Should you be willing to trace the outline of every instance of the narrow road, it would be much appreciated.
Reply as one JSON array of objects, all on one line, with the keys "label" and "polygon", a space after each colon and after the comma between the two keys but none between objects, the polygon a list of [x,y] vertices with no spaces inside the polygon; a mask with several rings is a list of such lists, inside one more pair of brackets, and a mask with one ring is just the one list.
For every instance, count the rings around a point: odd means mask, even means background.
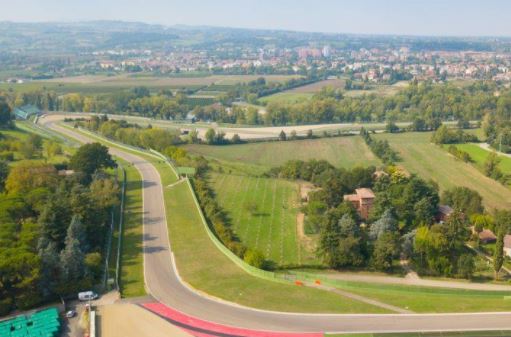
[{"label": "narrow road", "polygon": [[[143,239],[145,280],[148,292],[161,302],[172,308],[201,319],[231,326],[265,331],[324,332],[390,332],[423,331],[474,330],[504,330],[511,329],[511,312],[501,313],[438,314],[349,314],[345,315],[333,314],[308,314],[286,313],[257,310],[205,297],[183,285],[179,279],[171,253],[165,216],[173,216],[165,213],[162,184],[158,172],[152,164],[139,156],[114,148],[109,148],[112,154],[132,163],[140,172],[143,179],[144,231]],[[44,118],[39,121],[56,131],[83,142],[91,142],[91,138],[54,124],[59,118]]]}]

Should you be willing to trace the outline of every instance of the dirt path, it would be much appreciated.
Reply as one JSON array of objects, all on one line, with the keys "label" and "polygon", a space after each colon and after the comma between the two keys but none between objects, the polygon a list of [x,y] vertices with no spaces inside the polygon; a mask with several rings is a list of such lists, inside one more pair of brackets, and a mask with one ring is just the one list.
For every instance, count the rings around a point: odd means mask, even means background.
[{"label": "dirt path", "polygon": [[189,334],[154,314],[134,304],[115,304],[99,307],[98,314],[98,329],[100,337],[170,337],[192,337]]},{"label": "dirt path", "polygon": [[388,310],[394,312],[404,314],[409,314],[414,312],[412,311],[382,302],[369,298],[349,292],[345,291],[332,287],[321,285],[315,285],[315,287],[335,293],[348,298],[368,304]]}]

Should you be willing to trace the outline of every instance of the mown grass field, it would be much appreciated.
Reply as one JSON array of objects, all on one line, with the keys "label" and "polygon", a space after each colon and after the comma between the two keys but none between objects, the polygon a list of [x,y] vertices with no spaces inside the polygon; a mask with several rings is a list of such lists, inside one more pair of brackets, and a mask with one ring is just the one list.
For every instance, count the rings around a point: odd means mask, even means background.
[{"label": "mown grass field", "polygon": [[180,183],[170,188],[166,188],[164,192],[168,217],[169,235],[177,266],[181,277],[195,288],[217,297],[251,307],[270,310],[293,312],[317,312],[350,313],[362,312],[369,313],[381,313],[385,310],[321,290],[267,281],[252,276],[246,273],[229,260],[224,254],[217,249],[209,238],[203,226],[198,212],[196,212],[194,202],[186,183]]},{"label": "mown grass field", "polygon": [[[299,188],[298,184],[284,180],[237,175],[219,174],[212,174],[210,180],[220,205],[227,213],[231,220],[232,228],[243,243],[248,247],[259,251],[264,254],[266,258],[281,266],[320,264],[312,251],[308,250],[297,236],[297,216],[299,209]],[[250,209],[250,205],[257,205],[257,209]]]},{"label": "mown grass field", "polygon": [[286,91],[263,97],[257,100],[263,104],[274,103],[286,103],[291,104],[307,100],[313,97],[313,93],[309,92],[296,92]]},{"label": "mown grass field", "polygon": [[511,190],[497,182],[485,176],[475,167],[471,165],[460,161],[456,159],[446,151],[440,147],[435,145],[430,142],[431,133],[428,132],[424,133],[381,134],[374,137],[388,140],[392,148],[398,151],[402,159],[401,165],[411,173],[415,173],[425,179],[430,179],[438,183],[442,191],[457,186],[464,186],[470,188],[479,192],[483,198],[484,205],[489,209],[505,209],[511,207]]},{"label": "mown grass field", "polygon": [[252,164],[265,168],[269,168],[282,165],[290,160],[296,160],[323,159],[338,167],[349,168],[359,166],[380,165],[380,161],[373,154],[363,141],[361,137],[351,136],[349,137],[339,137],[279,142],[263,142],[224,146],[194,145],[187,145],[185,148],[190,152],[225,161]]},{"label": "mown grass field", "polygon": [[324,87],[330,87],[334,89],[344,89],[345,83],[345,79],[328,79],[320,81],[314,83],[302,86],[286,91],[286,93],[317,93],[321,91]]},{"label": "mown grass field", "polygon": [[[487,158],[491,154],[491,150],[489,151],[480,147],[478,144],[457,144],[457,148],[464,151],[468,153],[474,162],[474,163],[478,168],[482,169]],[[503,173],[511,174],[511,158],[501,155],[499,157],[501,161],[499,166]]]},{"label": "mown grass field", "polygon": [[405,309],[420,313],[459,312],[480,312],[485,311],[492,312],[507,311],[511,310],[511,300],[505,298],[511,293],[503,291],[485,291],[453,289],[398,285],[343,281],[339,281],[337,286],[341,289]]},{"label": "mown grass field", "polygon": [[[126,170],[126,176],[127,180],[126,187],[124,215],[124,221],[123,226],[120,265],[120,289],[122,297],[135,297],[145,295],[144,277],[143,270],[143,251],[142,247],[143,223],[142,179],[137,169],[131,164],[118,158],[117,159]],[[120,233],[116,232],[112,240],[112,251],[114,256],[117,249],[118,235]]]}]

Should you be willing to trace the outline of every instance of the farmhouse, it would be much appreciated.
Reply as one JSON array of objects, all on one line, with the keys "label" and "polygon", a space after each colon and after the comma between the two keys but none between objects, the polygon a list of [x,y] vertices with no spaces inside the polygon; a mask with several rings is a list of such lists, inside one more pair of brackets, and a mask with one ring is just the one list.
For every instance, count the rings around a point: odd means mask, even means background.
[{"label": "farmhouse", "polygon": [[491,230],[487,229],[483,229],[478,235],[480,242],[484,244],[492,243],[496,242],[497,238],[493,232]]},{"label": "farmhouse", "polygon": [[509,235],[505,235],[504,240],[504,253],[509,257],[511,257],[511,235],[507,234]]},{"label": "farmhouse", "polygon": [[41,114],[41,112],[36,106],[30,105],[23,105],[25,106],[18,107],[14,109],[14,113],[17,119],[27,119],[31,117],[29,116],[35,115],[37,116]]},{"label": "farmhouse", "polygon": [[361,188],[355,190],[355,194],[345,195],[343,200],[351,202],[358,212],[363,219],[367,221],[374,202],[375,196],[372,190],[368,188]]},{"label": "farmhouse", "polygon": [[441,223],[445,222],[448,218],[453,212],[454,211],[450,206],[446,205],[439,205],[438,210],[436,216],[436,221]]}]

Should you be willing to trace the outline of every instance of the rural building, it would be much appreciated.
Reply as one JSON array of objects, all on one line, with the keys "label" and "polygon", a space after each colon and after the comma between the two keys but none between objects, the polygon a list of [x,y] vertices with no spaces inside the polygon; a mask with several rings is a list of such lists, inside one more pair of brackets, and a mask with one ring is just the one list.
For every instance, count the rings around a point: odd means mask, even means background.
[{"label": "rural building", "polygon": [[34,115],[38,117],[41,113],[40,108],[39,110],[36,106],[30,105],[23,105],[25,106],[18,107],[14,109],[14,113],[17,119],[27,119]]},{"label": "rural building", "polygon": [[446,205],[439,205],[438,210],[436,216],[436,221],[441,223],[445,222],[448,218],[453,212],[454,211],[450,206]]},{"label": "rural building", "polygon": [[[497,239],[496,235],[490,230],[488,229],[484,229],[478,234],[479,240],[482,244],[495,243]],[[474,227],[472,227],[473,232],[475,232]]]},{"label": "rural building", "polygon": [[361,188],[355,190],[355,194],[345,195],[343,200],[351,202],[358,212],[363,219],[367,221],[374,202],[375,196],[372,190],[368,188]]},{"label": "rural building", "polygon": [[509,235],[505,235],[504,240],[504,253],[509,257],[511,257],[511,235],[507,234]]}]

